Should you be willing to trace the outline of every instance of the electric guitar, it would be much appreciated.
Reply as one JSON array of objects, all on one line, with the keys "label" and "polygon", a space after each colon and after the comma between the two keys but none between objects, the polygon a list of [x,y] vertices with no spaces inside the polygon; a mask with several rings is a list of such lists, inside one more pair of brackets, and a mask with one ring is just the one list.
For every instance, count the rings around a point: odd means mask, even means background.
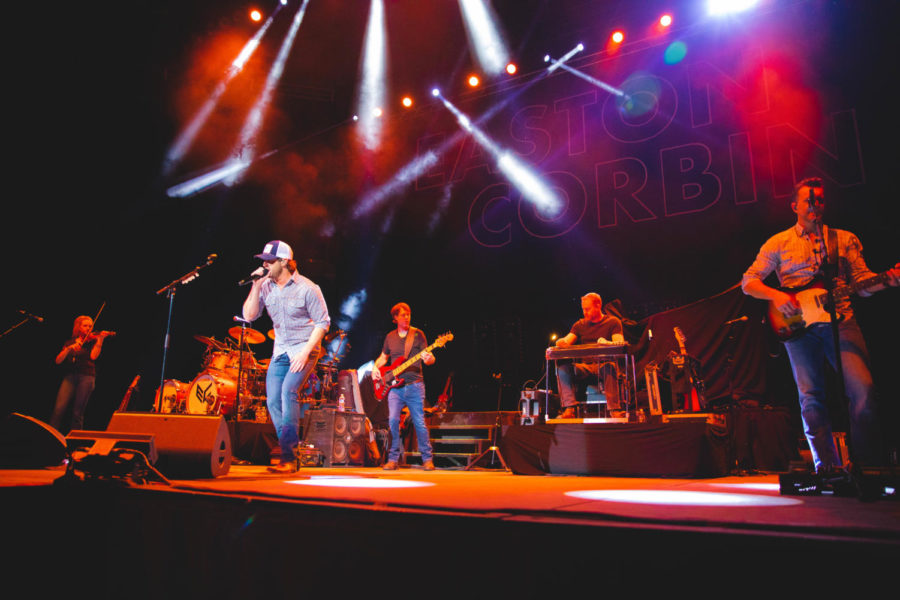
[{"label": "electric guitar", "polygon": [[403,380],[396,377],[406,370],[416,362],[421,359],[423,354],[427,353],[436,348],[441,347],[453,339],[453,333],[447,332],[436,339],[434,343],[408,359],[400,357],[392,364],[378,368],[381,374],[381,381],[374,381],[375,387],[375,396],[379,401],[384,399],[390,389],[404,384]]},{"label": "electric guitar", "polygon": [[[782,341],[788,341],[802,334],[808,327],[821,323],[829,323],[831,319],[827,300],[828,295],[822,278],[817,278],[804,286],[792,288],[779,288],[783,292],[787,293],[800,308],[800,313],[789,317],[784,315],[772,301],[768,302],[767,312],[768,322],[776,337]],[[834,291],[835,300],[844,299],[855,293],[880,284],[886,283],[890,278],[890,270],[849,285],[837,286]]]},{"label": "electric guitar", "polygon": [[701,408],[701,404],[705,406],[705,401],[698,392],[699,387],[702,391],[703,382],[695,379],[692,365],[688,362],[693,358],[687,353],[685,343],[687,338],[681,329],[677,325],[674,329],[674,334],[679,346],[679,354],[672,356],[672,360],[673,364],[684,369],[685,376],[686,376],[691,389],[684,396],[684,411],[699,412]]}]

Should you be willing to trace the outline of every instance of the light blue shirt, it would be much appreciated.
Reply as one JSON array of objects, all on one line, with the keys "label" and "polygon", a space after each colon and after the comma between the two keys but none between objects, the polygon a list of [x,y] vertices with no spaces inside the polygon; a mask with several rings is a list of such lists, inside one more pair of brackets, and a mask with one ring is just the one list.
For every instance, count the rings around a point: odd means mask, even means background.
[{"label": "light blue shirt", "polygon": [[263,305],[272,320],[275,333],[275,341],[273,351],[273,358],[286,352],[291,359],[306,345],[316,327],[322,328],[327,332],[330,326],[330,319],[325,301],[319,286],[295,271],[289,280],[283,287],[279,287],[273,280],[267,279],[260,287],[260,301],[255,313],[250,320],[255,320],[262,314]]}]

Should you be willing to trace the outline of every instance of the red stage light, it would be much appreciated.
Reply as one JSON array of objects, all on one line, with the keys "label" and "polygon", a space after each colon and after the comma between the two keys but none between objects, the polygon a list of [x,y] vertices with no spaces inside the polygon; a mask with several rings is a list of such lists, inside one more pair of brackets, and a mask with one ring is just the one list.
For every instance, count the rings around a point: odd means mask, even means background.
[{"label": "red stage light", "polygon": [[470,87],[476,87],[480,84],[480,80],[478,76],[473,74],[469,76],[468,80],[467,80]]},{"label": "red stage light", "polygon": [[253,9],[250,13],[250,19],[255,22],[259,22],[262,18],[262,14],[259,10]]},{"label": "red stage light", "polygon": [[672,16],[668,14],[665,14],[660,17],[659,22],[660,26],[665,27],[669,27],[672,23]]},{"label": "red stage light", "polygon": [[413,105],[413,100],[410,96],[406,96],[402,98],[401,102],[404,107],[409,108]]},{"label": "red stage light", "polygon": [[624,32],[620,30],[617,30],[612,34],[611,39],[614,43],[619,44],[623,42],[624,38]]},{"label": "red stage light", "polygon": [[510,75],[514,75],[517,71],[517,66],[513,63],[509,63],[506,67],[506,72]]}]

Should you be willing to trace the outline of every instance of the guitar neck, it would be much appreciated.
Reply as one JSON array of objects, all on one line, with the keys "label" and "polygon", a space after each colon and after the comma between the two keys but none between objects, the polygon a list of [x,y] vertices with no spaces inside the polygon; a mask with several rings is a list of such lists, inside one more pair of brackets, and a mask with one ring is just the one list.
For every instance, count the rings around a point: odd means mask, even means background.
[{"label": "guitar neck", "polygon": [[865,290],[876,285],[886,283],[890,278],[890,274],[889,270],[884,272],[846,286],[847,294],[853,294]]},{"label": "guitar neck", "polygon": [[392,370],[392,371],[395,376],[404,371],[421,358],[425,353],[429,352],[437,346],[437,344],[432,344],[427,347]]}]

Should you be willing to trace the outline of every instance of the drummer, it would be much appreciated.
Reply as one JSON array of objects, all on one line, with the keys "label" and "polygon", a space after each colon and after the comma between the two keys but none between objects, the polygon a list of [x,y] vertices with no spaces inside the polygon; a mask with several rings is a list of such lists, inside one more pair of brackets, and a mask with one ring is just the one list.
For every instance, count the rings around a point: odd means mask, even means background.
[{"label": "drummer", "polygon": [[280,464],[269,469],[274,472],[293,472],[296,467],[294,451],[299,442],[299,422],[306,406],[299,402],[299,391],[314,369],[320,353],[320,344],[330,325],[330,319],[325,301],[319,286],[299,274],[289,245],[279,239],[267,243],[262,253],[255,256],[263,261],[263,265],[252,274],[257,277],[243,305],[243,317],[251,322],[261,315],[264,306],[272,320],[275,333],[274,348],[266,379],[267,407],[278,436],[280,448]]}]

